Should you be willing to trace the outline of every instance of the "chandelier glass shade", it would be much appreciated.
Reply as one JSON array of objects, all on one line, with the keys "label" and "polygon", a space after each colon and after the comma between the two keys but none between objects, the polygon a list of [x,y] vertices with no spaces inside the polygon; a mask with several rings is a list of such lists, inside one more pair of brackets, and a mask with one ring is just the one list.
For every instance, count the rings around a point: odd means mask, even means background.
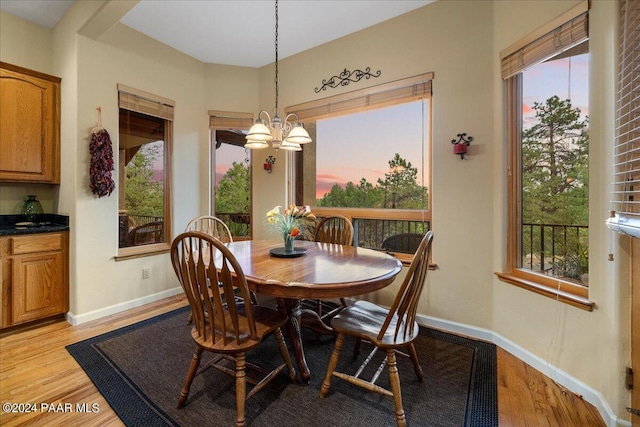
[{"label": "chandelier glass shade", "polygon": [[297,115],[293,113],[288,114],[282,122],[280,118],[278,110],[278,96],[279,92],[278,79],[278,0],[275,0],[275,7],[275,105],[275,114],[273,120],[264,109],[259,112],[258,117],[246,136],[246,142],[244,146],[251,149],[261,149],[269,147],[270,143],[275,150],[280,149],[294,151],[301,151],[301,144],[308,143],[312,141],[311,137],[301,124]]},{"label": "chandelier glass shade", "polygon": [[[273,148],[294,151],[301,151],[301,144],[311,142],[312,140],[307,132],[299,121],[297,115],[291,113],[286,116],[283,123],[277,114],[272,120],[268,113],[263,109],[246,136],[245,147],[252,149],[260,149],[269,147],[269,142]],[[294,119],[293,123],[290,119]]]}]

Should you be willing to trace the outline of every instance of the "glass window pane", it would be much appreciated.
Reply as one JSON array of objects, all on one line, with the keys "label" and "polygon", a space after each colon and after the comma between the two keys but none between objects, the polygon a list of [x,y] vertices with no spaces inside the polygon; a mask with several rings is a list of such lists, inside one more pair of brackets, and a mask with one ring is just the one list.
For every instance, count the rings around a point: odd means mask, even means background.
[{"label": "glass window pane", "polygon": [[523,74],[522,134],[521,139],[521,244],[520,263],[522,268],[572,280],[586,284],[588,271],[588,146],[589,140],[588,97],[588,78],[589,54],[582,54],[547,61],[529,68]]},{"label": "glass window pane", "polygon": [[165,120],[120,108],[120,127],[119,144],[121,169],[120,178],[119,220],[120,224],[119,248],[153,244],[166,242],[165,229],[165,173],[166,167]]},{"label": "glass window pane", "polygon": [[[249,150],[240,145],[225,142],[225,133],[235,133],[232,131],[215,131],[217,142],[215,152],[215,215],[226,223],[234,237],[244,237],[251,236],[251,166]],[[242,142],[244,142],[244,134],[241,134]]]},{"label": "glass window pane", "polygon": [[428,199],[426,181],[428,163],[425,158],[425,141],[428,106],[427,101],[416,101],[388,107],[316,121],[316,170],[315,191],[316,207],[345,207],[387,209],[427,209]]}]

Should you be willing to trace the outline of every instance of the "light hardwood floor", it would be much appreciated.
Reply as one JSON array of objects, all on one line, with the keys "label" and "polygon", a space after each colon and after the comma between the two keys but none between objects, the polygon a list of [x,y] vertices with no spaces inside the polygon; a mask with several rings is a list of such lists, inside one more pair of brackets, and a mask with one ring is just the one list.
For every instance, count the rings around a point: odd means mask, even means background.
[{"label": "light hardwood floor", "polygon": [[[37,410],[26,413],[8,413],[0,410],[0,423],[3,427],[23,425],[52,426],[123,426],[121,422],[84,372],[66,350],[65,346],[154,316],[186,305],[186,301],[180,295],[75,327],[62,320],[22,331],[7,333],[0,336],[0,403],[29,403],[37,405]],[[499,422],[501,427],[544,427],[548,426],[577,427],[606,426],[595,408],[573,393],[566,391],[525,363],[499,348],[498,353],[498,388]],[[75,412],[76,404],[87,404],[87,408],[96,407],[98,411],[86,413]],[[74,412],[64,407],[65,403],[72,405]],[[43,402],[49,411],[43,412]]]}]

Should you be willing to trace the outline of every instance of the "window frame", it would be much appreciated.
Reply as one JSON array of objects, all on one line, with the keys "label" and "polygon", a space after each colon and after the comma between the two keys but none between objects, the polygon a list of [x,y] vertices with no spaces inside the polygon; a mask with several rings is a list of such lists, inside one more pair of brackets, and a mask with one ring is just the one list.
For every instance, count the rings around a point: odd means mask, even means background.
[{"label": "window frame", "polygon": [[[521,192],[522,188],[521,175],[522,98],[523,70],[527,67],[538,63],[549,58],[549,51],[539,50],[546,40],[554,39],[553,34],[569,34],[566,28],[574,29],[574,22],[580,22],[581,30],[587,31],[588,17],[588,3],[584,1],[542,28],[513,45],[501,53],[506,94],[507,168],[506,184],[507,190],[507,209],[506,254],[504,271],[494,273],[502,281],[573,306],[589,311],[593,311],[594,303],[588,299],[589,288],[558,277],[549,276],[520,267],[521,229]],[[575,40],[570,39],[551,56],[576,44]],[[527,49],[533,49],[533,53],[527,59]]]},{"label": "window frame", "polygon": [[[435,73],[431,72],[378,85],[285,108],[285,113],[294,113],[298,115],[301,121],[313,121],[356,113],[378,108],[382,108],[418,100],[428,103],[428,113],[423,127],[429,130],[423,136],[423,152],[426,157],[425,166],[430,173],[424,175],[424,184],[428,189],[428,201],[426,209],[379,209],[340,207],[312,207],[313,211],[317,216],[324,217],[336,214],[345,216],[352,222],[357,219],[396,220],[421,221],[428,224],[428,230],[432,229],[432,215],[433,195],[431,175],[432,167],[432,81]],[[303,204],[302,176],[304,152],[294,152],[295,162],[294,178],[295,183],[294,196],[297,204]],[[404,265],[408,265],[413,258],[413,254],[389,252],[400,260]]]},{"label": "window frame", "polygon": [[521,240],[521,207],[520,203],[521,185],[521,173],[520,136],[522,132],[522,75],[521,73],[507,79],[507,113],[508,133],[507,202],[507,247],[505,271],[496,273],[500,280],[557,300],[591,311],[594,304],[588,300],[588,288],[556,277],[548,276],[519,267]]},{"label": "window frame", "polygon": [[[123,85],[118,83],[119,108],[159,118],[164,120],[164,170],[163,175],[164,195],[163,242],[137,246],[118,248],[115,260],[119,261],[170,252],[172,238],[171,202],[172,196],[171,185],[172,177],[171,160],[173,141],[173,116],[175,101]],[[118,197],[124,197],[123,191],[124,181],[122,177],[125,165],[121,163],[119,141],[118,137],[119,168],[118,173]]]},{"label": "window frame", "polygon": [[[213,110],[209,110],[210,148],[210,183],[210,198],[209,209],[211,215],[216,215],[215,199],[216,149],[216,131],[233,130],[249,130],[254,121],[252,113],[232,112]],[[249,205],[249,213],[251,217],[248,236],[233,236],[234,241],[252,240],[255,220],[253,213],[254,198],[253,189],[253,150],[249,150],[249,172],[250,176],[249,189],[250,198]],[[231,228],[231,224],[227,225]]]}]

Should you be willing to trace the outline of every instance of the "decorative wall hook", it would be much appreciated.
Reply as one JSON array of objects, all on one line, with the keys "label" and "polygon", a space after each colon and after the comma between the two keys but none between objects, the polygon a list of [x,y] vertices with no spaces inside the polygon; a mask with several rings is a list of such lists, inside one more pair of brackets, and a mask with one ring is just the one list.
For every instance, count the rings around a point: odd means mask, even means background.
[{"label": "decorative wall hook", "polygon": [[265,158],[264,169],[268,172],[266,173],[271,173],[272,171],[272,167],[276,160],[273,156],[270,155],[266,160]]},{"label": "decorative wall hook", "polygon": [[461,159],[464,159],[464,156],[467,152],[467,148],[474,137],[469,136],[465,133],[461,133],[457,134],[458,140],[453,139],[451,142],[454,146],[453,145],[453,150],[454,154],[461,156]]}]

